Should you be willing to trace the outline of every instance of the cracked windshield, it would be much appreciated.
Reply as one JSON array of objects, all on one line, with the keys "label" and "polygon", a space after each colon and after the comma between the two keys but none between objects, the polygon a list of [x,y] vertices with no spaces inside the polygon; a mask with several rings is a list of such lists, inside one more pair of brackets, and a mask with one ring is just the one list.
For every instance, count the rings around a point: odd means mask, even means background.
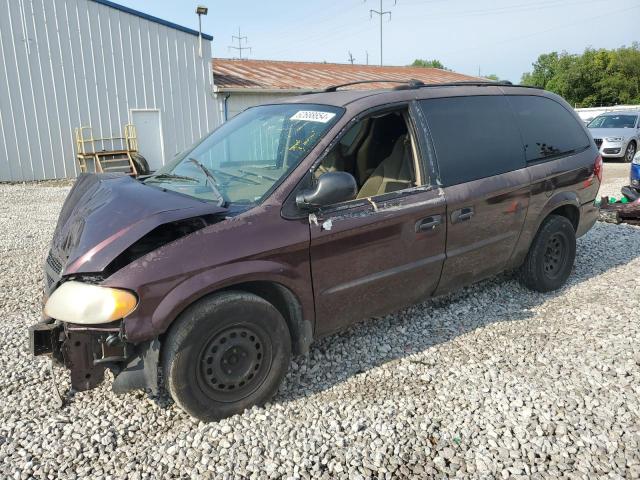
[{"label": "cracked windshield", "polygon": [[257,204],[303,159],[341,115],[343,109],[322,105],[298,104],[281,104],[250,108],[222,126],[192,148],[180,154],[170,163],[145,180],[146,184],[174,191],[222,205],[235,204]]}]

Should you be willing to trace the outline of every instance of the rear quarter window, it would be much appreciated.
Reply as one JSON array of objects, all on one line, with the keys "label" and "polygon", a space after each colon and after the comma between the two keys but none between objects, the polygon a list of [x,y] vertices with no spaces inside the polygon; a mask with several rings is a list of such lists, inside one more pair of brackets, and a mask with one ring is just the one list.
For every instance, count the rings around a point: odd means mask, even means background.
[{"label": "rear quarter window", "polygon": [[479,96],[457,97],[421,100],[420,104],[427,121],[440,172],[440,179],[445,187],[496,175],[523,168],[525,164],[522,141],[512,109],[504,96]]},{"label": "rear quarter window", "polygon": [[551,99],[537,96],[507,96],[508,100],[513,107],[523,139],[527,162],[540,161],[586,149],[590,144],[590,140],[581,125],[569,111],[559,103]]}]

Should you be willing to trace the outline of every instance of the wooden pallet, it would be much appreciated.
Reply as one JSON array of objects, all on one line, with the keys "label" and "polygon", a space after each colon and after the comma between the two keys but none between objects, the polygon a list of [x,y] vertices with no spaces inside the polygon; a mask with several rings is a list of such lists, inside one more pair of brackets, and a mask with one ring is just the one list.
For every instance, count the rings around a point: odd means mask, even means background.
[{"label": "wooden pallet", "polygon": [[134,176],[138,174],[132,155],[138,152],[137,134],[134,125],[128,123],[124,128],[124,136],[93,138],[92,128],[87,126],[75,128],[75,135],[78,161],[81,172],[85,173],[90,171],[90,163],[94,173],[121,172]]}]

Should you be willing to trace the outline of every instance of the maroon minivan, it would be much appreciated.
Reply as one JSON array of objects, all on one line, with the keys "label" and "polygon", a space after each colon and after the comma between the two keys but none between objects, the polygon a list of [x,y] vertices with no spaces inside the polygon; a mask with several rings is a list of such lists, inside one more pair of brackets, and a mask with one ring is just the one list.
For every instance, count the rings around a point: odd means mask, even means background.
[{"label": "maroon minivan", "polygon": [[542,293],[562,287],[573,267],[577,237],[590,230],[598,214],[594,203],[601,180],[602,162],[592,138],[568,104],[558,96],[541,90],[492,82],[426,85],[413,81],[386,90],[331,89],[245,110],[152,175],[135,179],[120,174],[80,175],[63,206],[45,266],[44,320],[29,330],[33,355],[50,355],[70,370],[72,387],[81,392],[102,383],[107,367],[114,373],[113,391],[166,388],[177,404],[193,416],[206,421],[231,415],[272,398],[287,370],[291,355],[306,353],[311,342],[367,317],[381,315],[511,269],[519,269],[523,284]]}]

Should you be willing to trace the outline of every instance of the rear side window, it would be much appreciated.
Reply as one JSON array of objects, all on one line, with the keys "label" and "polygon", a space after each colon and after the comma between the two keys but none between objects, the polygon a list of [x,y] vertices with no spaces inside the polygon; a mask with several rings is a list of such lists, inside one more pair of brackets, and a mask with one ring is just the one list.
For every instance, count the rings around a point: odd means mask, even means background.
[{"label": "rear side window", "polygon": [[513,106],[524,141],[527,161],[536,161],[571,153],[588,148],[590,141],[580,124],[568,110],[557,102],[547,98],[535,96],[508,96],[508,100]]},{"label": "rear side window", "polygon": [[422,100],[420,103],[427,120],[439,167],[441,181],[445,187],[496,175],[525,167],[523,148],[520,133],[517,127],[512,109],[504,96],[472,96]]}]

